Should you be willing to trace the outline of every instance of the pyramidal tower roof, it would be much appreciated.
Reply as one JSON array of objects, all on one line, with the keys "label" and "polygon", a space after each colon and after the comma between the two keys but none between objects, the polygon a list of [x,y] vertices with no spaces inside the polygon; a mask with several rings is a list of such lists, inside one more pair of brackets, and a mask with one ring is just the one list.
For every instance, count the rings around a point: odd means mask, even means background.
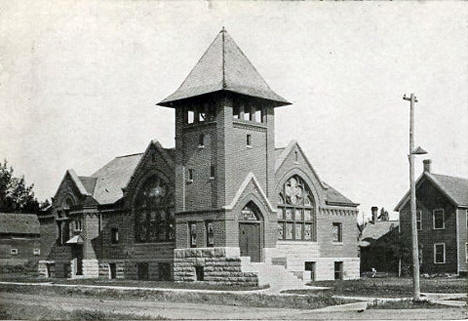
[{"label": "pyramidal tower roof", "polygon": [[206,94],[222,91],[231,92],[267,100],[276,106],[289,105],[290,103],[282,97],[275,93],[268,85],[252,64],[224,28],[222,29],[197,63],[177,90],[158,104],[162,106],[173,107],[175,102],[186,99]]}]

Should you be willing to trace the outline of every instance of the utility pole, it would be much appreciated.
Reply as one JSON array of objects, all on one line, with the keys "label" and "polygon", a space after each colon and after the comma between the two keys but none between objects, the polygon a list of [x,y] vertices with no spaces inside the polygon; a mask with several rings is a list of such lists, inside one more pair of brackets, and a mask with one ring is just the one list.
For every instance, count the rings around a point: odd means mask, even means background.
[{"label": "utility pole", "polygon": [[410,196],[411,227],[412,245],[413,278],[413,299],[416,301],[420,300],[420,281],[419,260],[418,239],[417,230],[416,207],[415,175],[414,174],[414,159],[416,154],[425,154],[426,152],[420,148],[414,149],[414,105],[418,101],[415,95],[412,92],[409,98],[404,94],[403,99],[410,102],[410,118],[409,141],[409,156],[408,154],[409,162]]}]

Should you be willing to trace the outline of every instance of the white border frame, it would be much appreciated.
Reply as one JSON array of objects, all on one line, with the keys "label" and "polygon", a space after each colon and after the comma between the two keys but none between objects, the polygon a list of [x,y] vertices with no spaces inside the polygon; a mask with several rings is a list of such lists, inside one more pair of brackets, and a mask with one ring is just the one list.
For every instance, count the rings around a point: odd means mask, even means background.
[{"label": "white border frame", "polygon": [[[433,248],[434,258],[433,263],[436,264],[445,264],[446,262],[446,247],[444,242],[440,242],[438,243],[434,243]],[[436,262],[436,246],[438,246],[439,245],[443,245],[443,262]]]},{"label": "white border frame", "polygon": [[[433,230],[440,230],[445,229],[445,210],[442,208],[436,208],[438,209],[433,209],[432,213],[433,225]],[[442,211],[443,219],[443,227],[441,228],[436,228],[435,225],[435,212],[437,211]]]}]

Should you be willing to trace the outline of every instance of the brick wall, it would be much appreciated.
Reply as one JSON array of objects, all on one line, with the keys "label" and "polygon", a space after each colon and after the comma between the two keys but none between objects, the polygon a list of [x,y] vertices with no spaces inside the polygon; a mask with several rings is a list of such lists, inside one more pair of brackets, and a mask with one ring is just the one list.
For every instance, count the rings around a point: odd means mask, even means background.
[{"label": "brick wall", "polygon": [[[356,212],[349,211],[348,209],[330,208],[327,209],[321,208],[317,217],[317,238],[320,248],[320,253],[321,257],[358,257],[358,244],[357,240],[358,236],[358,231],[356,221]],[[333,223],[341,223],[342,229],[342,243],[333,242],[333,236],[332,227]]]},{"label": "brick wall", "polygon": [[[421,273],[456,273],[457,269],[456,223],[456,208],[430,183],[426,180],[417,189],[417,208],[422,210],[422,230],[418,230],[418,238],[422,255]],[[400,229],[402,238],[411,250],[411,226],[410,203],[408,202],[400,211]],[[434,264],[434,243],[445,243],[446,255],[446,264]],[[445,229],[438,230],[433,228],[433,210],[443,208],[445,215]],[[403,263],[407,266],[411,265],[410,256]]]},{"label": "brick wall", "polygon": [[[34,249],[40,249],[40,241],[39,236],[21,237],[21,238],[14,236],[9,235],[9,236],[2,235],[0,238],[0,265],[21,265],[27,263],[28,261],[33,262],[37,262],[39,259],[39,255],[34,255]],[[18,254],[11,254],[11,249],[16,249]]]},{"label": "brick wall", "polygon": [[468,222],[467,217],[468,213],[468,209],[457,208],[458,222],[458,239],[459,257],[458,264],[459,268],[459,272],[468,273],[468,266],[466,252],[466,245],[468,242]]}]

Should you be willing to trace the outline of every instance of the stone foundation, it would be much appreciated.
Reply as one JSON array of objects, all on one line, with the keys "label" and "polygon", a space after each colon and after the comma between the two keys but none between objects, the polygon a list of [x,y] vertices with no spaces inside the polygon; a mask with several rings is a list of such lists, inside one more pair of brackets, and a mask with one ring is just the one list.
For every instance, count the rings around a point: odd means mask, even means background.
[{"label": "stone foundation", "polygon": [[[179,282],[188,282],[199,281],[214,284],[233,285],[258,286],[258,277],[256,273],[252,272],[242,272],[241,267],[241,262],[239,254],[239,249],[233,248],[200,248],[178,249],[174,249],[174,281]],[[198,281],[197,279],[197,267],[199,270]],[[199,278],[202,273],[202,279]]]}]

